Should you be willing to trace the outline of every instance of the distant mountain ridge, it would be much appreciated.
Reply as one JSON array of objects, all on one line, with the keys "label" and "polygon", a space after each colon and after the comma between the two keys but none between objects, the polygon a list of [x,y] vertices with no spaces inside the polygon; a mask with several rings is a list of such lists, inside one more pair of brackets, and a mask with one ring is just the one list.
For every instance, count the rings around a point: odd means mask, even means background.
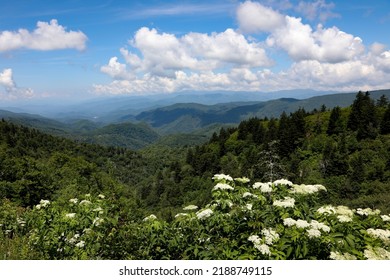
[{"label": "distant mountain ridge", "polygon": [[[135,149],[139,149],[157,142],[164,143],[175,142],[186,143],[185,137],[188,137],[188,144],[193,144],[198,138],[200,142],[205,139],[206,131],[208,135],[213,131],[217,131],[220,127],[237,125],[243,120],[253,117],[264,118],[278,118],[282,112],[290,113],[302,108],[308,111],[319,109],[323,105],[330,109],[336,106],[345,107],[350,106],[356,97],[356,93],[337,93],[311,97],[306,99],[284,98],[266,101],[241,101],[212,104],[204,104],[193,102],[185,102],[169,104],[172,100],[168,101],[168,106],[158,106],[154,103],[155,108],[142,111],[133,109],[127,110],[125,104],[114,100],[105,107],[101,103],[90,104],[91,109],[100,104],[102,116],[106,115],[108,119],[96,118],[78,118],[82,113],[76,105],[74,109],[73,119],[65,118],[54,119],[43,117],[37,114],[15,113],[8,111],[0,110],[0,117],[22,125],[35,128],[54,135],[64,136],[86,142],[117,146]],[[371,98],[377,101],[383,94],[390,100],[390,90],[380,90],[370,92]],[[137,100],[132,106],[147,106],[146,101]],[[173,134],[178,134],[178,137],[165,137]]]}]

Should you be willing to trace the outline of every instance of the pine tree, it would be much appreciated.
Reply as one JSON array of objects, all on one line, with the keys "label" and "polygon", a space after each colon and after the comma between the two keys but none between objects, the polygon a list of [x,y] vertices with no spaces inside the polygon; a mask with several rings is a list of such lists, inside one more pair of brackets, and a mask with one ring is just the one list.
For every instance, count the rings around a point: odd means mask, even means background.
[{"label": "pine tree", "polygon": [[352,105],[351,112],[348,119],[347,128],[357,132],[357,137],[359,140],[367,138],[375,138],[378,124],[376,109],[374,102],[370,97],[369,91],[365,93],[359,91]]},{"label": "pine tree", "polygon": [[380,129],[380,133],[383,134],[389,134],[390,132],[390,105],[389,103],[381,121]]},{"label": "pine tree", "polygon": [[342,132],[344,130],[341,118],[341,111],[340,107],[337,106],[332,109],[328,125],[327,132],[328,135],[338,134]]}]

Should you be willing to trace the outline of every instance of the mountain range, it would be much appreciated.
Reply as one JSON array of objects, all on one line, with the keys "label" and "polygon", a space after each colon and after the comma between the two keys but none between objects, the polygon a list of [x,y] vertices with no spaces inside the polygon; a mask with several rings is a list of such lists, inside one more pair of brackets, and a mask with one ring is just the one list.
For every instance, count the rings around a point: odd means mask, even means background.
[{"label": "mountain range", "polygon": [[[164,99],[162,96],[126,97],[96,100],[74,105],[55,112],[54,108],[42,110],[42,115],[30,113],[39,110],[39,106],[33,106],[29,109],[5,107],[9,110],[0,110],[0,117],[22,125],[35,128],[51,134],[63,136],[85,142],[138,149],[153,144],[175,145],[179,144],[198,144],[205,140],[214,132],[225,126],[233,126],[245,119],[252,117],[265,118],[278,118],[282,112],[291,113],[302,107],[308,112],[324,106],[328,108],[350,106],[356,97],[356,93],[324,93],[320,95],[302,99],[287,97],[270,100],[258,101],[261,97],[252,93],[223,93],[197,94],[193,93],[170,96]],[[383,94],[390,100],[390,90],[380,90],[370,92],[371,98],[377,101]],[[314,91],[307,91],[297,96],[312,95]],[[272,96],[284,95],[279,92]]]}]

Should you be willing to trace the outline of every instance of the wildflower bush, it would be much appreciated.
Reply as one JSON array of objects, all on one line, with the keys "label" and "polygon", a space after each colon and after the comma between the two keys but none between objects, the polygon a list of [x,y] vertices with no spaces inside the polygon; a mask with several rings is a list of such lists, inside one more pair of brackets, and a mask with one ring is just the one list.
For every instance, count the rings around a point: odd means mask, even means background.
[{"label": "wildflower bush", "polygon": [[30,246],[43,254],[43,258],[48,259],[93,259],[102,258],[110,248],[109,238],[115,228],[116,221],[115,216],[109,215],[109,206],[105,199],[105,195],[98,195],[96,198],[88,194],[83,197],[70,199],[66,205],[60,204],[46,200],[41,200],[27,216],[26,218],[29,228],[28,238]]},{"label": "wildflower bush", "polygon": [[321,197],[327,192],[323,185],[297,185],[285,179],[264,183],[251,181],[247,178],[233,178],[228,175],[218,174],[213,177],[214,185],[211,189],[212,201],[203,207],[192,205],[185,206],[172,222],[162,220],[152,214],[139,221],[119,220],[111,206],[113,202],[106,199],[103,195],[95,196],[87,195],[83,197],[70,199],[65,205],[43,200],[31,210],[19,213],[10,211],[6,206],[2,208],[0,224],[2,229],[0,238],[12,239],[16,235],[23,236],[27,241],[28,251],[40,252],[40,258],[49,259],[390,259],[390,216],[382,214],[377,210],[367,208],[350,209],[344,206],[320,205]]},{"label": "wildflower bush", "polygon": [[176,215],[176,220],[169,224],[159,220],[154,216],[147,218],[134,234],[138,236],[137,243],[140,247],[132,246],[132,258],[171,259],[390,259],[390,215],[380,215],[380,211],[367,208],[352,210],[344,206],[319,205],[318,202],[322,192],[327,192],[323,185],[297,185],[284,179],[266,183],[255,182],[251,184],[247,178],[235,178],[222,174],[218,174],[213,177],[215,184],[211,192],[214,201],[200,209],[193,205],[185,207],[183,212]]}]

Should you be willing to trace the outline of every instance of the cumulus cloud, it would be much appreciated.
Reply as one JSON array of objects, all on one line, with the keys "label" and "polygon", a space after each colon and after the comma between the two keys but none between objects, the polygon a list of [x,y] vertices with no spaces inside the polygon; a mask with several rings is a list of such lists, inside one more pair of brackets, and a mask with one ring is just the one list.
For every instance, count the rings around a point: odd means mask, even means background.
[{"label": "cumulus cloud", "polygon": [[324,0],[319,0],[315,1],[301,1],[295,6],[295,10],[300,13],[308,19],[314,21],[312,20],[318,19],[322,22],[325,22],[327,19],[332,18],[339,17],[339,15],[338,14],[333,12],[334,7],[335,7],[334,3],[328,3]]},{"label": "cumulus cloud", "polygon": [[0,31],[0,51],[11,51],[17,49],[30,49],[43,51],[61,49],[71,49],[84,50],[86,47],[87,36],[81,31],[66,31],[66,28],[58,24],[57,20],[54,19],[49,22],[38,22],[36,29],[31,32],[25,29],[20,29],[17,31]]},{"label": "cumulus cloud", "polygon": [[245,36],[229,28],[223,32],[208,34],[191,32],[180,37],[169,33],[160,33],[155,29],[143,27],[138,30],[129,45],[138,50],[137,54],[125,48],[119,49],[125,63],[118,62],[118,57],[112,57],[107,64],[101,67],[101,71],[111,76],[114,80],[110,85],[95,85],[95,92],[108,92],[119,94],[126,92],[169,92],[187,89],[199,89],[199,86],[191,85],[196,83],[203,84],[202,88],[222,88],[229,84],[229,80],[224,72],[228,72],[232,69],[263,67],[271,66],[273,62],[268,57],[263,47],[258,43],[249,41]]},{"label": "cumulus cloud", "polygon": [[28,88],[21,88],[17,86],[13,78],[13,73],[12,69],[8,68],[0,72],[0,88],[3,87],[5,91],[3,93],[0,89],[0,99],[7,99],[26,98],[30,98],[34,96],[34,93],[32,89]]},{"label": "cumulus cloud", "polygon": [[248,33],[255,32],[271,32],[280,27],[284,25],[284,19],[283,15],[278,12],[273,10],[272,8],[266,7],[257,2],[247,1],[239,5],[236,15],[241,30]]},{"label": "cumulus cloud", "polygon": [[[170,33],[159,32],[155,29],[140,28],[129,42],[129,47],[120,49],[121,57],[113,56],[107,64],[101,67],[101,71],[114,79],[111,83],[103,85],[94,85],[94,92],[101,94],[154,93],[186,91],[187,90],[200,91],[229,90],[236,91],[268,91],[309,88],[321,90],[353,91],[358,90],[369,90],[390,87],[390,51],[384,44],[376,43],[366,47],[361,38],[345,32],[335,26],[327,27],[321,24],[313,26],[299,18],[287,15],[257,2],[247,1],[237,6],[237,21],[239,25],[237,30],[229,28],[223,32],[207,34],[191,32],[180,36]],[[322,0],[311,2],[314,7],[301,0],[300,12],[308,18],[315,15],[318,17],[321,11],[329,11],[334,7]],[[274,62],[267,52],[277,56],[281,53],[287,55],[289,64],[278,67],[278,71],[273,70]],[[257,41],[259,32],[262,41]]]},{"label": "cumulus cloud", "polygon": [[336,63],[352,59],[364,52],[364,46],[361,39],[338,29],[337,27],[325,28],[321,25],[317,26],[316,30],[313,30],[309,24],[303,24],[300,18],[286,16],[286,24],[272,33],[267,40],[268,45],[272,47],[279,47],[286,51],[291,58],[296,61],[305,60],[317,60],[323,62]]}]

